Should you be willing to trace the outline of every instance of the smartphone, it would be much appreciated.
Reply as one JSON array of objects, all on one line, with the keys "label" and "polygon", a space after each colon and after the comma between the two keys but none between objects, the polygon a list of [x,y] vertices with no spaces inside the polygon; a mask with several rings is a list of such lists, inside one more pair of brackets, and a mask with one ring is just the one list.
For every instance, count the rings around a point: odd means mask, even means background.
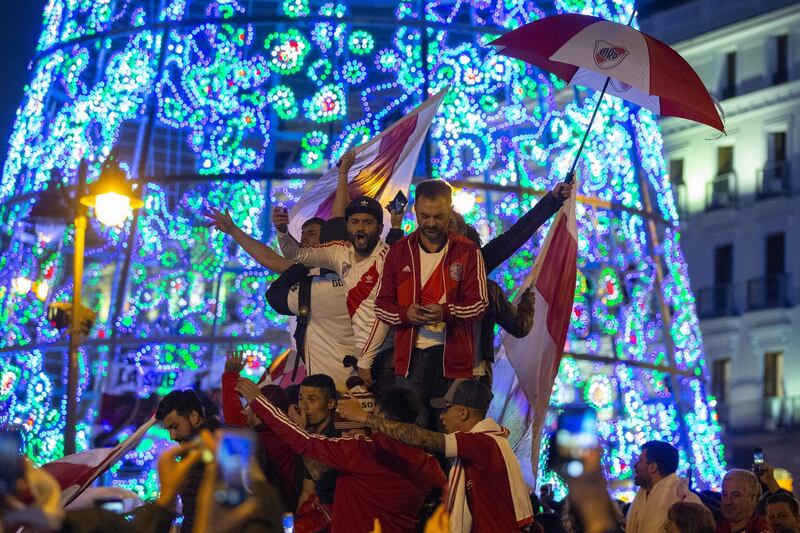
[{"label": "smartphone", "polygon": [[420,306],[419,309],[421,312],[429,314],[431,313],[431,309],[428,309],[430,308],[424,306]]},{"label": "smartphone", "polygon": [[284,533],[294,533],[294,518],[292,513],[286,513],[282,514],[282,524]]},{"label": "smartphone", "polygon": [[107,499],[96,499],[94,502],[96,506],[111,512],[118,514],[124,514],[124,504],[123,499],[109,498]]},{"label": "smartphone", "polygon": [[390,202],[386,205],[386,209],[391,213],[396,214],[403,212],[406,207],[409,201],[401,189]]},{"label": "smartphone", "polygon": [[762,448],[755,448],[753,452],[753,470],[756,475],[759,476],[763,475],[764,471],[764,456]]},{"label": "smartphone", "polygon": [[551,439],[551,446],[548,460],[551,468],[564,477],[576,478],[582,475],[585,469],[585,461],[591,452],[597,449],[599,445],[596,428],[597,422],[595,409],[585,407],[587,408],[565,408],[558,416],[557,427]]},{"label": "smartphone", "polygon": [[217,451],[218,482],[219,486],[215,494],[218,503],[232,507],[237,506],[244,502],[251,490],[250,465],[255,452],[255,437],[252,431],[244,429],[222,429]]}]

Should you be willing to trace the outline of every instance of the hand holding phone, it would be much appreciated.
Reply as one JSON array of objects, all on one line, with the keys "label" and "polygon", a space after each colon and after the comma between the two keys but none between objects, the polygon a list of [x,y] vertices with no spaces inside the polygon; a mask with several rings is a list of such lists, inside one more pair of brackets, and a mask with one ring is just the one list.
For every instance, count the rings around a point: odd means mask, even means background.
[{"label": "hand holding phone", "polygon": [[251,490],[250,464],[255,452],[255,439],[252,431],[236,429],[223,429],[221,434],[217,450],[218,486],[214,498],[221,504],[232,507],[237,506],[244,502]]},{"label": "hand holding phone", "polygon": [[551,438],[551,447],[548,461],[551,468],[567,479],[580,477],[586,469],[585,461],[599,446],[596,427],[596,412],[591,408],[566,408],[559,414],[556,431]]},{"label": "hand holding phone", "polygon": [[763,475],[765,471],[765,463],[763,449],[761,448],[755,448],[753,455],[753,471],[759,478]]},{"label": "hand holding phone", "polygon": [[386,205],[386,209],[393,214],[399,214],[403,212],[408,204],[408,199],[401,189],[390,202]]}]

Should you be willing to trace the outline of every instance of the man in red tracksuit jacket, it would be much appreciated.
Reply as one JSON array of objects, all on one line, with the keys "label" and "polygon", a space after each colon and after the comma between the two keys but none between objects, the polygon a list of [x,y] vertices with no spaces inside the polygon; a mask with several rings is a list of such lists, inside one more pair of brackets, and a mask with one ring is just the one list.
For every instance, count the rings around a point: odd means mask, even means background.
[{"label": "man in red tracksuit jacket", "polygon": [[[445,491],[446,478],[437,461],[430,455],[418,448],[397,442],[379,433],[374,433],[371,438],[360,435],[332,439],[309,433],[295,424],[266,398],[252,381],[241,379],[237,385],[237,390],[248,402],[253,411],[262,421],[299,454],[327,464],[338,471],[333,507],[331,533],[365,533],[373,531],[374,519],[379,519],[382,530],[387,533],[405,533],[415,529],[419,511],[427,495],[433,490]],[[416,417],[416,401],[407,390],[399,387],[388,387],[377,401],[376,410],[378,416],[407,421]]]},{"label": "man in red tracksuit jacket", "polygon": [[[302,460],[287,444],[280,439],[256,417],[243,410],[239,395],[235,389],[245,363],[242,356],[235,352],[227,355],[221,386],[223,410],[226,425],[233,427],[249,427],[256,430],[259,442],[266,457],[259,458],[266,476],[278,487],[283,498],[283,503],[286,508],[293,510],[297,507],[303,476]],[[284,395],[286,405],[288,409],[288,398],[283,390],[276,386],[266,386],[274,387],[273,391]],[[273,401],[277,401],[273,395]]]},{"label": "man in red tracksuit jacket", "polygon": [[418,424],[432,429],[437,421],[431,416],[430,399],[443,396],[455,378],[472,378],[474,365],[474,338],[473,323],[481,318],[488,306],[487,280],[481,251],[471,240],[448,230],[452,211],[452,189],[444,180],[427,180],[417,185],[414,208],[419,228],[407,237],[393,244],[386,258],[375,305],[376,317],[395,328],[394,362],[396,375],[401,376],[400,383],[416,392],[422,407]]}]

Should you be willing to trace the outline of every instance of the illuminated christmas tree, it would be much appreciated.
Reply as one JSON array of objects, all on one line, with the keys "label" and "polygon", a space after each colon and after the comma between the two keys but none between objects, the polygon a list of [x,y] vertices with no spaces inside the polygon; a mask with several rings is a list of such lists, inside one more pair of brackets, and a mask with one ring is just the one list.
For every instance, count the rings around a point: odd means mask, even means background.
[{"label": "illuminated christmas tree", "polygon": [[[111,152],[131,177],[145,184],[146,207],[119,228],[107,228],[92,218],[86,260],[84,301],[99,314],[82,352],[80,446],[88,446],[103,428],[98,416],[101,395],[128,391],[141,398],[197,382],[208,388],[216,385],[226,349],[250,351],[248,371],[253,377],[288,346],[287,324],[264,303],[264,289],[273,278],[219,232],[209,230],[202,215],[206,205],[230,208],[236,222],[257,238],[272,240],[267,214],[275,203],[293,204],[307,183],[348,149],[370,138],[446,84],[452,86],[436,118],[418,174],[448,179],[459,188],[456,205],[487,239],[508,227],[567,172],[596,94],[571,87],[521,62],[495,55],[485,44],[501,33],[553,12],[580,12],[626,22],[634,8],[631,1],[467,1],[310,2],[306,0],[132,0],[116,2],[49,0],[29,84],[20,106],[0,184],[0,351],[0,424],[22,424],[27,450],[41,463],[63,454],[65,334],[47,321],[47,305],[71,299],[72,227],[41,215],[43,192],[73,191],[82,159],[88,161],[91,184]],[[701,337],[680,242],[677,213],[664,165],[660,132],[651,113],[606,97],[580,162],[580,259],[573,324],[551,405],[584,402],[598,410],[609,475],[628,479],[640,444],[654,437],[679,445],[701,486],[715,484],[722,457],[713,399],[706,394]],[[512,294],[530,268],[541,234],[493,276]],[[123,465],[113,472],[113,482],[153,495],[155,477]],[[167,434],[155,428],[127,461],[142,464],[152,461]]]}]

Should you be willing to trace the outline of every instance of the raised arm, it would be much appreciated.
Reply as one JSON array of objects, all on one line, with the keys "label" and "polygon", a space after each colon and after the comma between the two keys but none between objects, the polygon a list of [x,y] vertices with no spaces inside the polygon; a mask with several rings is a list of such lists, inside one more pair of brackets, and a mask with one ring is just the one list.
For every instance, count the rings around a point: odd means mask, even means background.
[{"label": "raised arm", "polygon": [[482,253],[485,263],[487,274],[491,274],[495,268],[506,261],[519,250],[552,215],[556,213],[566,199],[571,193],[572,184],[559,183],[553,190],[544,196],[526,213],[506,231],[493,239],[482,247]]},{"label": "raised arm", "polygon": [[223,212],[211,207],[211,212],[206,215],[211,221],[212,226],[229,235],[255,260],[264,267],[278,273],[282,273],[293,264],[293,262],[281,256],[269,247],[250,236],[233,223],[228,211]]},{"label": "raised arm", "polygon": [[337,187],[332,208],[332,218],[345,217],[345,212],[350,200],[348,184],[348,173],[355,160],[355,152],[352,150],[346,152],[339,162],[339,166]]},{"label": "raised arm", "polygon": [[358,401],[352,399],[340,400],[337,404],[337,411],[344,419],[363,423],[372,429],[400,442],[410,445],[424,448],[434,452],[445,452],[445,434],[427,430],[417,425],[390,420],[364,411]]},{"label": "raised arm", "polygon": [[519,303],[515,306],[508,301],[500,286],[490,280],[488,284],[490,299],[495,306],[495,315],[497,323],[503,329],[516,338],[521,338],[526,336],[530,331],[533,323],[534,313],[534,301],[535,297],[532,288],[529,288],[521,295]]}]

